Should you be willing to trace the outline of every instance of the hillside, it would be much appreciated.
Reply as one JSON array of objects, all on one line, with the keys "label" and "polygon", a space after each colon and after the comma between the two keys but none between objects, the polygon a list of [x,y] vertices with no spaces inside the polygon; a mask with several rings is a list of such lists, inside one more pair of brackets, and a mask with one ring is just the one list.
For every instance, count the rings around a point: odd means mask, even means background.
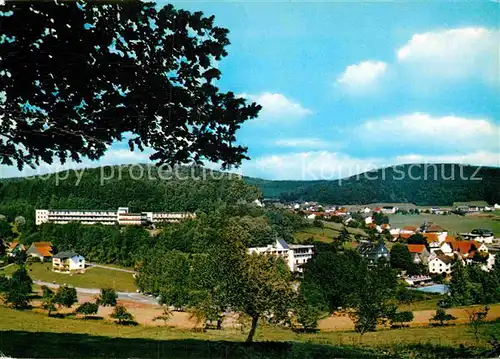
[{"label": "hillside", "polygon": [[253,201],[261,195],[256,187],[250,186],[236,176],[216,172],[206,171],[204,176],[200,169],[188,167],[181,168],[176,175],[164,172],[158,172],[158,167],[143,165],[124,165],[111,167],[98,168],[89,168],[82,171],[61,172],[56,175],[0,180],[0,214],[12,216],[22,214],[29,217],[34,216],[34,208],[73,209],[116,209],[120,206],[127,206],[132,211],[183,211],[210,210],[221,203],[234,204],[241,200]]},{"label": "hillside", "polygon": [[[500,203],[500,168],[464,166],[461,174],[458,165],[436,165],[436,174],[431,167],[425,174],[422,165],[407,165],[381,169],[337,181],[275,181],[246,177],[242,180],[234,175],[208,171],[204,177],[199,168],[183,167],[180,171],[180,180],[171,174],[158,172],[157,167],[145,165],[105,167],[102,173],[99,167],[77,172],[61,172],[59,176],[9,179],[0,180],[0,213],[13,215],[30,211],[35,207],[42,208],[114,209],[120,206],[128,206],[133,211],[185,211],[208,210],[221,203],[233,204],[241,200],[252,201],[260,196],[292,201],[305,200],[331,204],[412,203],[419,205],[451,205],[455,202],[484,201],[491,203]],[[448,179],[454,166],[455,179]],[[408,176],[410,169],[413,180]]]},{"label": "hillside", "polygon": [[451,205],[455,202],[485,201],[491,204],[500,202],[500,168],[469,166],[462,166],[450,164],[439,164],[425,169],[425,165],[404,165],[385,168],[338,180],[329,181],[325,180],[313,181],[274,181],[250,178],[245,178],[247,183],[257,185],[262,191],[265,197],[278,198],[287,201],[294,201],[305,200],[333,204],[361,204],[381,202],[413,203],[417,205]]}]

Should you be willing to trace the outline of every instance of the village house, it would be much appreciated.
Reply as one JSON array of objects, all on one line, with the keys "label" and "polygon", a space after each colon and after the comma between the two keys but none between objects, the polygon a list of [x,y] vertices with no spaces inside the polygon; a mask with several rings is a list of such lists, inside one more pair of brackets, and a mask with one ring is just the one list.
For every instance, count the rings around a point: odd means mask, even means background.
[{"label": "village house", "polygon": [[7,247],[6,250],[7,256],[12,257],[13,257],[17,256],[20,252],[25,251],[25,247],[24,245],[19,243],[20,242],[9,242],[11,243],[7,243]]},{"label": "village house", "polygon": [[446,273],[447,274],[451,273],[451,267],[453,262],[453,258],[445,254],[441,250],[437,250],[429,256],[429,261],[428,265],[429,273],[438,274]]},{"label": "village house", "polygon": [[37,258],[41,261],[50,260],[52,257],[52,244],[49,242],[33,242],[26,252],[27,256]]},{"label": "village house", "polygon": [[471,240],[482,243],[492,244],[494,240],[494,235],[492,231],[487,229],[474,229],[469,233],[460,233],[460,235],[466,239]]},{"label": "village house", "polygon": [[398,208],[394,206],[383,206],[381,212],[384,214],[395,214],[397,212]]},{"label": "village house", "polygon": [[277,239],[274,245],[269,245],[265,247],[253,247],[248,249],[249,253],[267,254],[283,258],[292,272],[302,272],[304,264],[311,259],[314,253],[314,245],[290,245],[282,239]]},{"label": "village house", "polygon": [[424,244],[408,244],[408,250],[412,256],[413,263],[418,264],[422,264],[426,265],[428,264],[428,260],[431,254],[429,252]]},{"label": "village house", "polygon": [[390,258],[390,254],[388,249],[387,249],[382,241],[376,243],[367,241],[361,241],[356,249],[360,256],[367,260],[370,264],[374,264],[383,259],[389,262]]},{"label": "village house", "polygon": [[69,251],[63,251],[53,256],[52,261],[52,267],[53,271],[60,272],[73,272],[71,273],[77,272],[82,273],[85,269],[85,258],[77,253]]}]

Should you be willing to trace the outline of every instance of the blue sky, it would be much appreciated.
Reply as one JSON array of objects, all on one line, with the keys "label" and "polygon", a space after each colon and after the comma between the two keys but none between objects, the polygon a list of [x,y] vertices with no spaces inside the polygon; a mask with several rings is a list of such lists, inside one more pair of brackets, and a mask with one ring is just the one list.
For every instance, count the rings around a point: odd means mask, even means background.
[{"label": "blue sky", "polygon": [[[500,11],[498,2],[334,2],[194,2],[180,1],[173,4],[188,10],[200,10],[207,14],[214,14],[217,25],[228,28],[231,44],[228,48],[229,55],[218,64],[223,76],[218,84],[223,91],[230,90],[264,106],[259,118],[244,124],[238,135],[238,142],[248,147],[251,160],[244,163],[239,171],[246,175],[272,179],[304,179],[337,178],[371,168],[409,162],[452,162],[500,166],[500,78],[499,71]],[[147,153],[129,153],[123,144],[116,144],[98,164],[147,162]]]}]

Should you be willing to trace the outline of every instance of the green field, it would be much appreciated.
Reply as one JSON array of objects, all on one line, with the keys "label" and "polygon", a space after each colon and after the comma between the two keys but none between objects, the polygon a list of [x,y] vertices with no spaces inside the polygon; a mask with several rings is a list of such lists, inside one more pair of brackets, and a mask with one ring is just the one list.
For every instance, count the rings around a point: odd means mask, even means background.
[{"label": "green field", "polygon": [[[111,287],[118,291],[135,292],[137,288],[132,274],[128,273],[109,269],[89,267],[84,274],[72,274],[74,275],[52,272],[50,263],[33,263],[27,267],[29,272],[30,277],[34,280],[38,280],[46,282],[54,282],[58,284],[68,284],[76,287],[89,288],[96,288]],[[4,270],[0,270],[0,274],[11,275],[17,268],[17,266],[10,266]]]},{"label": "green field", "polygon": [[360,341],[360,336],[353,332],[322,332],[315,334],[298,334],[290,330],[271,327],[259,327],[254,345],[241,345],[247,333],[235,330],[210,331],[202,333],[165,327],[154,327],[140,326],[136,327],[120,326],[102,320],[66,319],[48,317],[44,314],[27,311],[16,311],[0,305],[0,352],[16,357],[68,357],[107,358],[111,357],[202,358],[324,358],[330,357],[371,358],[382,357],[382,352],[398,358],[414,357],[416,352],[424,352],[428,354],[427,358],[443,358],[449,355],[467,357],[473,353],[466,349],[460,349],[460,345],[473,350],[477,353],[488,349],[487,339],[491,334],[500,335],[500,322],[488,323],[481,328],[481,339],[477,342],[466,326],[430,327],[383,330],[365,334]]},{"label": "green field", "polygon": [[[295,233],[295,237],[299,243],[311,237],[316,241],[327,243],[331,243],[333,240],[333,238],[338,238],[340,232],[344,226],[343,224],[325,221],[322,221],[324,228],[315,227],[311,227],[307,228]],[[358,234],[362,236],[366,236],[364,230],[356,228],[351,228],[347,227],[348,231],[351,235],[354,241],[354,235]]]},{"label": "green field", "polygon": [[390,224],[392,228],[401,228],[408,225],[419,226],[426,220],[435,224],[439,225],[450,232],[455,234],[457,233],[468,232],[475,228],[484,228],[492,230],[495,234],[496,237],[500,237],[500,217],[493,213],[488,216],[461,216],[452,214],[448,215],[421,214],[419,215],[404,215],[400,214],[390,215],[389,218]]}]

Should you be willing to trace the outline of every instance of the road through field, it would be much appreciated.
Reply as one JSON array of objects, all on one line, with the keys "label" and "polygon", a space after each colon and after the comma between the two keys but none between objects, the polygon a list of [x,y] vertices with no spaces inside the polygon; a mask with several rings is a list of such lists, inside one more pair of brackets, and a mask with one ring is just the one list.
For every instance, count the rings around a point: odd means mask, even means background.
[{"label": "road through field", "polygon": [[[158,305],[158,301],[154,297],[150,297],[146,295],[140,293],[132,292],[116,292],[119,300],[129,301],[144,304],[154,305]],[[100,294],[100,289],[94,288],[87,288],[75,287],[78,293],[87,296],[94,296]],[[44,285],[50,288],[57,288],[61,285],[55,283],[51,283],[37,280],[34,280],[33,283],[39,285],[43,286]]]}]

